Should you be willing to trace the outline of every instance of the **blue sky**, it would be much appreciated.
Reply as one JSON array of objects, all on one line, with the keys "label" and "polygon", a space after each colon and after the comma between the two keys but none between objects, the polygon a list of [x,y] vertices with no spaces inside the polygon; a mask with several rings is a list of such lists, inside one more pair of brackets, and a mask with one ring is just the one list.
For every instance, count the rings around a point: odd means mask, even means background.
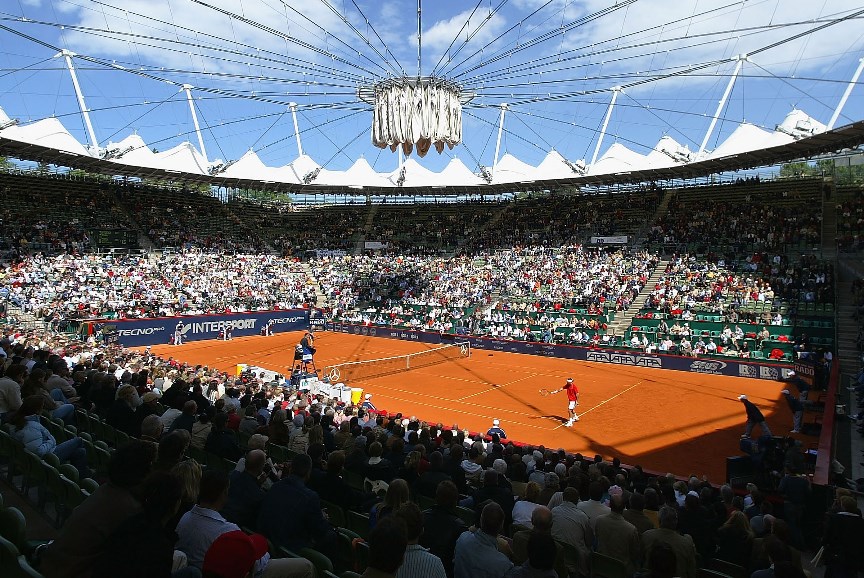
[{"label": "blue sky", "polygon": [[[471,169],[493,163],[499,104],[510,103],[501,150],[536,166],[552,147],[569,160],[590,159],[613,86],[626,86],[612,116],[603,149],[617,141],[645,155],[665,133],[697,150],[734,66],[734,55],[757,52],[744,66],[708,148],[720,143],[743,119],[771,130],[795,106],[826,124],[864,52],[864,27],[859,16],[789,42],[784,40],[863,9],[861,1],[747,0],[584,0],[580,2],[561,0],[441,0],[422,4],[422,72],[452,79],[477,94],[464,111],[463,144],[439,156],[434,150],[419,163],[438,171],[455,155]],[[209,159],[235,160],[253,148],[269,166],[283,166],[297,156],[288,102],[297,102],[304,151],[328,169],[345,169],[362,155],[380,172],[396,169],[397,156],[370,143],[371,109],[356,99],[356,88],[391,76],[417,73],[417,3],[412,0],[197,0],[6,0],[0,8],[0,34],[0,108],[24,122],[56,115],[80,142],[88,141],[68,73],[54,48],[65,48],[94,59],[75,59],[80,81],[101,146],[135,132],[160,151],[187,140],[197,144],[181,83],[202,87],[194,92]],[[864,77],[853,92],[838,125],[864,118]]]}]

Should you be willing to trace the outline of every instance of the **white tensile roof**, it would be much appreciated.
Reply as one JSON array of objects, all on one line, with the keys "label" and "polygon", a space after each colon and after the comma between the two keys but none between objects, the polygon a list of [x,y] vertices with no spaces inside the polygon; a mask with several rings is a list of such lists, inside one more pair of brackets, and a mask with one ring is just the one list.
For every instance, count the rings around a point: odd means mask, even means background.
[{"label": "white tensile roof", "polygon": [[438,176],[436,184],[441,186],[480,185],[484,183],[483,179],[472,172],[468,168],[459,158],[453,158]]},{"label": "white tensile roof", "polygon": [[314,182],[317,185],[360,187],[372,186],[381,187],[386,186],[386,179],[383,175],[374,171],[374,170],[365,158],[361,156],[347,171],[331,171],[323,168]]},{"label": "white tensile roof", "polygon": [[[439,173],[424,168],[412,155],[403,163],[404,179],[400,185],[401,169],[378,173],[362,156],[346,171],[326,170],[305,153],[283,167],[266,166],[254,151],[250,150],[218,175],[230,178],[294,184],[303,184],[304,177],[319,171],[309,184],[324,187],[441,187],[482,186],[487,182],[456,157]],[[785,144],[826,131],[826,126],[794,108],[772,132],[748,123],[741,123],[715,150],[696,155],[669,136],[663,136],[646,157],[619,143],[612,144],[594,165],[587,168],[587,175],[607,175],[683,165],[688,162],[726,157]],[[200,175],[208,175],[210,167],[219,163],[209,163],[191,142],[183,142],[163,152],[154,153],[142,137],[133,133],[117,143],[109,143],[105,150],[112,153],[109,160],[115,164]],[[0,137],[26,144],[30,144],[79,155],[99,158],[103,151],[89,148],[75,139],[57,118],[51,117],[31,123],[12,125],[0,130]],[[580,176],[570,165],[582,167],[582,160],[570,164],[556,151],[552,149],[538,166],[532,166],[507,153],[502,156],[492,176],[492,184],[500,184],[574,178]],[[0,107],[0,124],[9,124],[9,116]]]},{"label": "white tensile roof", "polygon": [[313,172],[317,169],[321,168],[319,164],[307,155],[303,154],[292,162],[279,169],[279,174],[282,178],[279,180],[292,183],[303,183],[303,180],[306,175]]},{"label": "white tensile roof", "polygon": [[580,174],[574,171],[565,161],[564,157],[553,148],[538,166],[536,172],[539,179],[565,179],[580,176]]},{"label": "white tensile roof", "polygon": [[499,161],[494,170],[492,184],[530,181],[538,180],[536,168],[518,159],[509,153],[505,153]]},{"label": "white tensile roof", "polygon": [[673,137],[666,135],[661,138],[646,158],[650,168],[659,168],[668,167],[682,163],[679,159],[693,157],[687,146],[679,144]]},{"label": "white tensile roof", "polygon": [[267,166],[263,163],[258,155],[253,150],[249,150],[238,160],[223,170],[220,174],[226,177],[233,178],[276,182],[282,180],[284,172],[280,172],[282,169]]},{"label": "white tensile roof", "polygon": [[646,157],[629,149],[620,143],[614,143],[600,158],[597,162],[588,169],[588,175],[615,174],[648,168],[648,163]]},{"label": "white tensile roof", "polygon": [[[10,126],[0,132],[3,137],[18,141],[85,156],[89,157],[90,153],[86,147],[80,143],[71,135],[57,118],[51,117],[28,124]],[[8,122],[9,118],[3,112],[4,122]]]},{"label": "white tensile roof", "polygon": [[723,143],[706,156],[710,159],[716,159],[755,150],[763,149],[790,143],[795,139],[787,134],[776,131],[767,131],[749,123],[741,123]]},{"label": "white tensile roof", "polygon": [[801,138],[825,132],[827,130],[827,126],[809,116],[804,112],[798,109],[793,109],[777,127],[776,130],[789,134],[796,138]]},{"label": "white tensile roof", "polygon": [[208,174],[208,163],[197,149],[190,143],[186,141],[172,148],[162,152],[155,153],[154,155],[158,167],[165,170],[170,171],[183,172],[195,174]]},{"label": "white tensile roof", "polygon": [[[435,186],[438,173],[433,172],[419,164],[414,158],[409,158],[402,164],[405,171],[405,179],[401,186],[415,187],[430,186]],[[398,181],[399,181],[402,169],[398,169],[386,175],[386,178],[392,186],[399,186]]]},{"label": "white tensile roof", "polygon": [[110,160],[115,163],[129,165],[154,168],[158,168],[158,164],[155,154],[139,135],[133,133],[117,143],[110,143],[106,146],[106,150],[116,154]]}]

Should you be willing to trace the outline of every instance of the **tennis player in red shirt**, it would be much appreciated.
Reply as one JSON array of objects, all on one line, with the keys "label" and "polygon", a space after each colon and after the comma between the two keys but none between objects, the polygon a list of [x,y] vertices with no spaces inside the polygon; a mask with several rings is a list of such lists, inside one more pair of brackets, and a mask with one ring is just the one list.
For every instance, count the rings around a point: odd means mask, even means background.
[{"label": "tennis player in red shirt", "polygon": [[568,410],[570,415],[570,419],[564,425],[571,427],[579,418],[575,410],[579,403],[578,400],[579,392],[578,387],[572,378],[568,378],[564,386],[560,389],[553,392],[553,393],[557,393],[561,391],[566,391],[568,399]]}]

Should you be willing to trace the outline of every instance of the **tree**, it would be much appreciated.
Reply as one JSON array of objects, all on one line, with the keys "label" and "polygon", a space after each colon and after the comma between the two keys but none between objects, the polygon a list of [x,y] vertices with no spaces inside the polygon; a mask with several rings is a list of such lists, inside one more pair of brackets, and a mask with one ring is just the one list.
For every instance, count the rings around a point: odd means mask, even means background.
[{"label": "tree", "polygon": [[826,177],[830,177],[834,175],[835,167],[835,163],[834,159],[821,159],[816,161],[816,173]]},{"label": "tree", "polygon": [[780,178],[795,178],[809,176],[814,176],[814,169],[808,162],[795,162],[793,163],[787,163],[781,166],[780,171]]}]

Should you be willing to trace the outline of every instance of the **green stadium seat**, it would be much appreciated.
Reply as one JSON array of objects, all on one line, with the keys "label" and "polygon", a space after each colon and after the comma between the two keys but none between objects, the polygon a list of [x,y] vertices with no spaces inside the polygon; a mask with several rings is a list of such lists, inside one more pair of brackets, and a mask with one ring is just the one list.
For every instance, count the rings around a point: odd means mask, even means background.
[{"label": "green stadium seat", "polygon": [[353,532],[363,538],[367,538],[370,530],[370,519],[368,514],[363,514],[349,510],[346,512],[347,524],[347,529]]},{"label": "green stadium seat", "polygon": [[624,563],[617,559],[598,552],[592,552],[591,557],[591,578],[628,578],[630,576]]}]

